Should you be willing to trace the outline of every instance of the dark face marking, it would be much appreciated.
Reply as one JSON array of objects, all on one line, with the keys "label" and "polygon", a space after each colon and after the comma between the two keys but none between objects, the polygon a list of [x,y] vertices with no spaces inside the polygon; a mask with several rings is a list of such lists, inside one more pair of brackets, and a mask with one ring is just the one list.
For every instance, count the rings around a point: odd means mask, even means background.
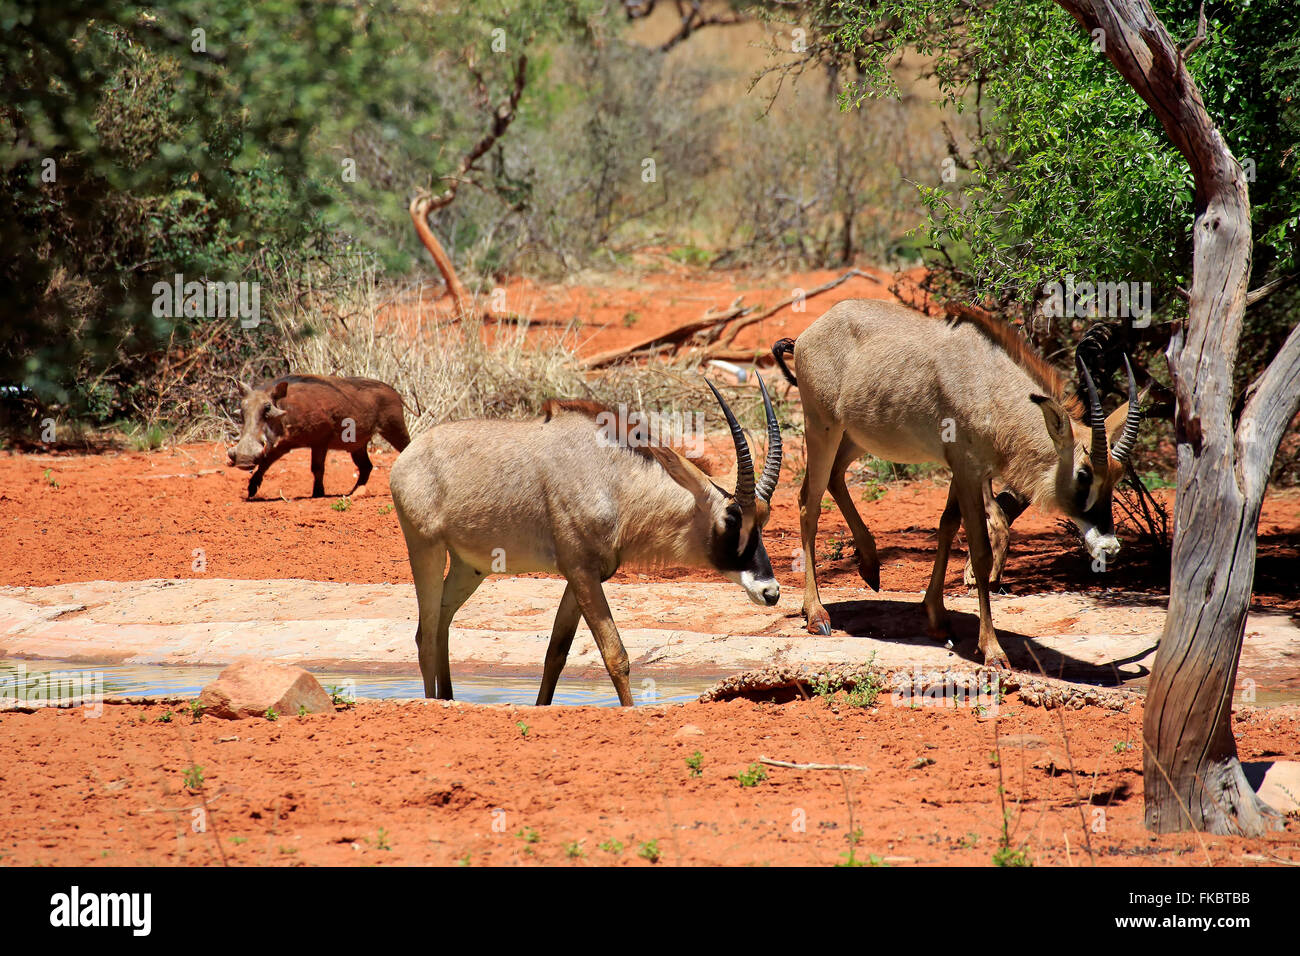
[{"label": "dark face marking", "polygon": [[1088,500],[1093,491],[1094,475],[1091,464],[1080,464],[1075,473],[1074,480],[1073,515],[1082,519],[1103,535],[1114,534],[1111,488],[1102,488],[1090,509],[1088,505]]},{"label": "dark face marking", "polygon": [[[725,575],[743,576],[755,581],[774,582],[774,577],[770,561],[762,541],[762,527],[756,522],[742,547],[741,537],[744,521],[740,506],[732,500],[727,506],[723,529],[714,535],[711,544],[710,559],[714,567]],[[779,591],[773,588],[770,592],[764,591],[763,601],[771,607],[779,598]]]}]

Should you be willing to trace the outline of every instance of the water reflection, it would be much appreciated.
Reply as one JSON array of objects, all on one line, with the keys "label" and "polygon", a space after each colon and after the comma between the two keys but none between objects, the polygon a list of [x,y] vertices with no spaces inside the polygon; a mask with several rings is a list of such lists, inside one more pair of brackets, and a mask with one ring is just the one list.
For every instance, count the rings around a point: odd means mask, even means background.
[{"label": "water reflection", "polygon": [[[34,689],[86,680],[96,674],[101,675],[104,696],[158,696],[197,697],[202,687],[217,677],[221,667],[140,665],[95,665],[44,660],[36,661],[0,659],[0,698],[14,696],[25,685]],[[312,671],[326,690],[361,699],[398,699],[423,697],[423,684],[418,676]],[[540,672],[537,677],[452,678],[457,700],[485,704],[534,704],[540,680]],[[710,679],[676,680],[644,677],[632,687],[637,705],[693,701],[714,682]],[[618,706],[618,700],[608,679],[567,679],[561,678],[554,697],[555,705]]]}]

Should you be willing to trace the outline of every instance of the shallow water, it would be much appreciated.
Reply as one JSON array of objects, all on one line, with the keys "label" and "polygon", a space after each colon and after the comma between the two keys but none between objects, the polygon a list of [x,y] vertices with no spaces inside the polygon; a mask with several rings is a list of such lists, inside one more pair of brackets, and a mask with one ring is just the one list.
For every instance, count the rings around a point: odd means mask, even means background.
[{"label": "shallow water", "polygon": [[[25,680],[27,699],[43,700],[51,696],[68,696],[67,687],[107,696],[159,696],[194,697],[223,669],[217,666],[95,665],[57,661],[0,659],[0,698],[14,697]],[[418,676],[311,671],[328,691],[359,699],[423,698],[423,684]],[[456,700],[483,704],[534,704],[540,681],[540,672],[536,678],[452,678]],[[636,705],[693,701],[715,681],[709,679],[636,678],[634,674],[632,690]],[[554,698],[555,705],[618,706],[618,701],[609,679],[566,679],[561,676]]]}]

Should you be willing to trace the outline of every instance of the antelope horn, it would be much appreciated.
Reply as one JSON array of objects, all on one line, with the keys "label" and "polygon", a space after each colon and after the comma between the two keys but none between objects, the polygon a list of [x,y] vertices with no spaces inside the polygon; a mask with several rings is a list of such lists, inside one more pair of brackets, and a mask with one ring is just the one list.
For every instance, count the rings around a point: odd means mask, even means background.
[{"label": "antelope horn", "polygon": [[782,444],[780,427],[762,377],[757,376],[764,404],[768,435],[768,445],[764,468],[756,487],[756,495],[769,504],[778,481],[782,458]]},{"label": "antelope horn", "polygon": [[1123,431],[1113,445],[1112,454],[1116,461],[1125,462],[1130,455],[1136,442],[1140,421],[1140,417],[1138,390],[1128,356],[1123,355],[1128,381],[1128,408]]},{"label": "antelope horn", "polygon": [[1088,394],[1089,402],[1089,419],[1092,436],[1090,458],[1095,474],[1099,477],[1107,473],[1109,465],[1108,445],[1102,408],[1099,395],[1092,378],[1084,362],[1076,356],[1076,363]]},{"label": "antelope horn", "polygon": [[742,428],[718,389],[705,377],[705,382],[713,392],[727,420],[736,450],[737,462],[737,472],[736,485],[733,497],[745,513],[751,512],[755,504],[755,478],[752,457]]}]

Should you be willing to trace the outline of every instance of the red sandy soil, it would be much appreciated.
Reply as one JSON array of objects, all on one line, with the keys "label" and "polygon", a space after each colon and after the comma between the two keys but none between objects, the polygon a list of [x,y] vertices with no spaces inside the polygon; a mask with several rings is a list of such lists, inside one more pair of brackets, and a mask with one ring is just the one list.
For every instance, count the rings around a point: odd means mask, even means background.
[{"label": "red sandy soil", "polygon": [[[388,494],[387,473],[395,457],[391,451],[373,453],[378,467],[370,482],[371,497],[356,500],[346,512],[333,511],[334,498],[311,500],[308,450],[294,451],[270,470],[257,502],[243,501],[247,475],[226,467],[223,446],[192,445],[151,453],[109,452],[97,455],[0,453],[0,584],[41,585],[93,579],[128,580],[193,576],[194,549],[203,549],[207,575],[230,578],[292,577],[357,582],[409,580],[405,552]],[[506,310],[561,325],[579,317],[578,348],[584,355],[626,345],[744,297],[746,304],[774,305],[798,288],[811,290],[843,273],[832,270],[773,276],[689,269],[646,254],[640,276],[589,277],[591,284],[546,285],[522,278],[504,283]],[[1169,572],[1131,547],[1105,576],[1093,574],[1073,538],[1060,529],[1060,519],[1029,510],[1016,522],[1005,582],[1015,592],[1118,589],[1164,593]],[[883,498],[858,506],[877,538],[886,589],[922,591],[928,581],[934,537],[947,486],[937,479],[890,484]],[[1300,612],[1295,570],[1300,559],[1300,488],[1271,492],[1261,516],[1254,606]],[[858,266],[881,281],[853,278],[827,294],[809,300],[803,313],[788,308],[740,333],[737,345],[766,349],[779,336],[796,336],[835,302],[848,297],[890,298],[896,281],[911,289],[920,277]],[[802,587],[802,575],[791,570],[798,547],[797,474],[803,463],[801,441],[790,441],[767,535],[768,549],[783,587]],[[822,583],[859,584],[851,538],[836,508],[822,516],[818,566]],[[392,310],[435,322],[449,313],[450,299],[428,290],[406,297]],[[326,490],[336,496],[352,487],[353,465],[341,452],[327,458]],[[623,577],[643,580],[712,579],[706,572],[659,568],[651,575],[624,570]],[[711,454],[724,474],[734,465],[725,437]],[[963,558],[950,564],[948,586],[960,587]],[[542,325],[529,334],[555,335],[555,326]],[[1173,494],[1165,490],[1156,496],[1170,505]]]},{"label": "red sandy soil", "polygon": [[[254,579],[291,577],[315,580],[369,583],[409,580],[409,566],[386,484],[394,453],[379,451],[368,497],[356,499],[345,512],[333,509],[338,497],[312,500],[308,450],[296,450],[270,469],[257,501],[243,500],[248,475],[226,467],[222,445],[195,445],[150,453],[110,452],[94,456],[0,454],[0,584],[38,586],[74,581],[196,577],[194,549],[202,549],[208,577]],[[1014,593],[1122,590],[1166,594],[1169,573],[1131,547],[1105,575],[1095,575],[1072,537],[1059,528],[1059,518],[1029,510],[1015,523],[1005,582]],[[937,519],[945,500],[945,483],[936,479],[893,483],[879,500],[860,502],[859,508],[876,537],[882,563],[882,583],[887,589],[921,591],[929,580]],[[1254,607],[1300,613],[1296,571],[1300,557],[1300,489],[1285,489],[1269,494],[1261,518]],[[792,455],[779,484],[765,540],[781,585],[790,590],[783,603],[795,628],[803,575],[793,570],[793,556],[799,548],[797,488]],[[825,585],[860,585],[848,526],[834,507],[823,513],[819,543],[819,580]],[[717,580],[717,576],[698,569],[624,569],[615,580]],[[330,453],[324,487],[335,497],[352,487],[354,470],[347,455]],[[960,588],[964,556],[958,554],[949,566],[948,587]],[[1160,491],[1156,495],[1172,506],[1172,492]],[[839,543],[841,558],[830,557]]]},{"label": "red sandy soil", "polygon": [[[991,864],[1001,836],[1000,780],[1005,787],[1011,843],[1037,865],[1243,865],[1300,860],[1298,828],[1261,839],[1149,835],[1142,826],[1141,711],[1048,711],[1023,705],[1014,694],[1004,700],[998,720],[978,718],[972,710],[908,709],[883,696],[872,710],[814,700],[777,705],[740,701],[633,710],[503,708],[377,703],[330,715],[193,723],[180,709],[165,723],[166,705],[109,705],[97,720],[74,710],[0,714],[1,863],[11,865],[237,864],[254,865],[496,864],[651,865],[639,851],[655,840],[660,864],[827,865],[842,861],[853,830],[862,830],[854,856],[896,864]],[[1300,755],[1300,707],[1238,712],[1233,723],[1243,760]],[[767,779],[744,788],[736,777],[760,759],[867,766],[867,772],[765,768]],[[185,770],[201,766],[202,789],[187,790]],[[691,778],[686,759],[700,752],[702,777]],[[609,840],[623,844],[620,853],[600,849]]]}]

